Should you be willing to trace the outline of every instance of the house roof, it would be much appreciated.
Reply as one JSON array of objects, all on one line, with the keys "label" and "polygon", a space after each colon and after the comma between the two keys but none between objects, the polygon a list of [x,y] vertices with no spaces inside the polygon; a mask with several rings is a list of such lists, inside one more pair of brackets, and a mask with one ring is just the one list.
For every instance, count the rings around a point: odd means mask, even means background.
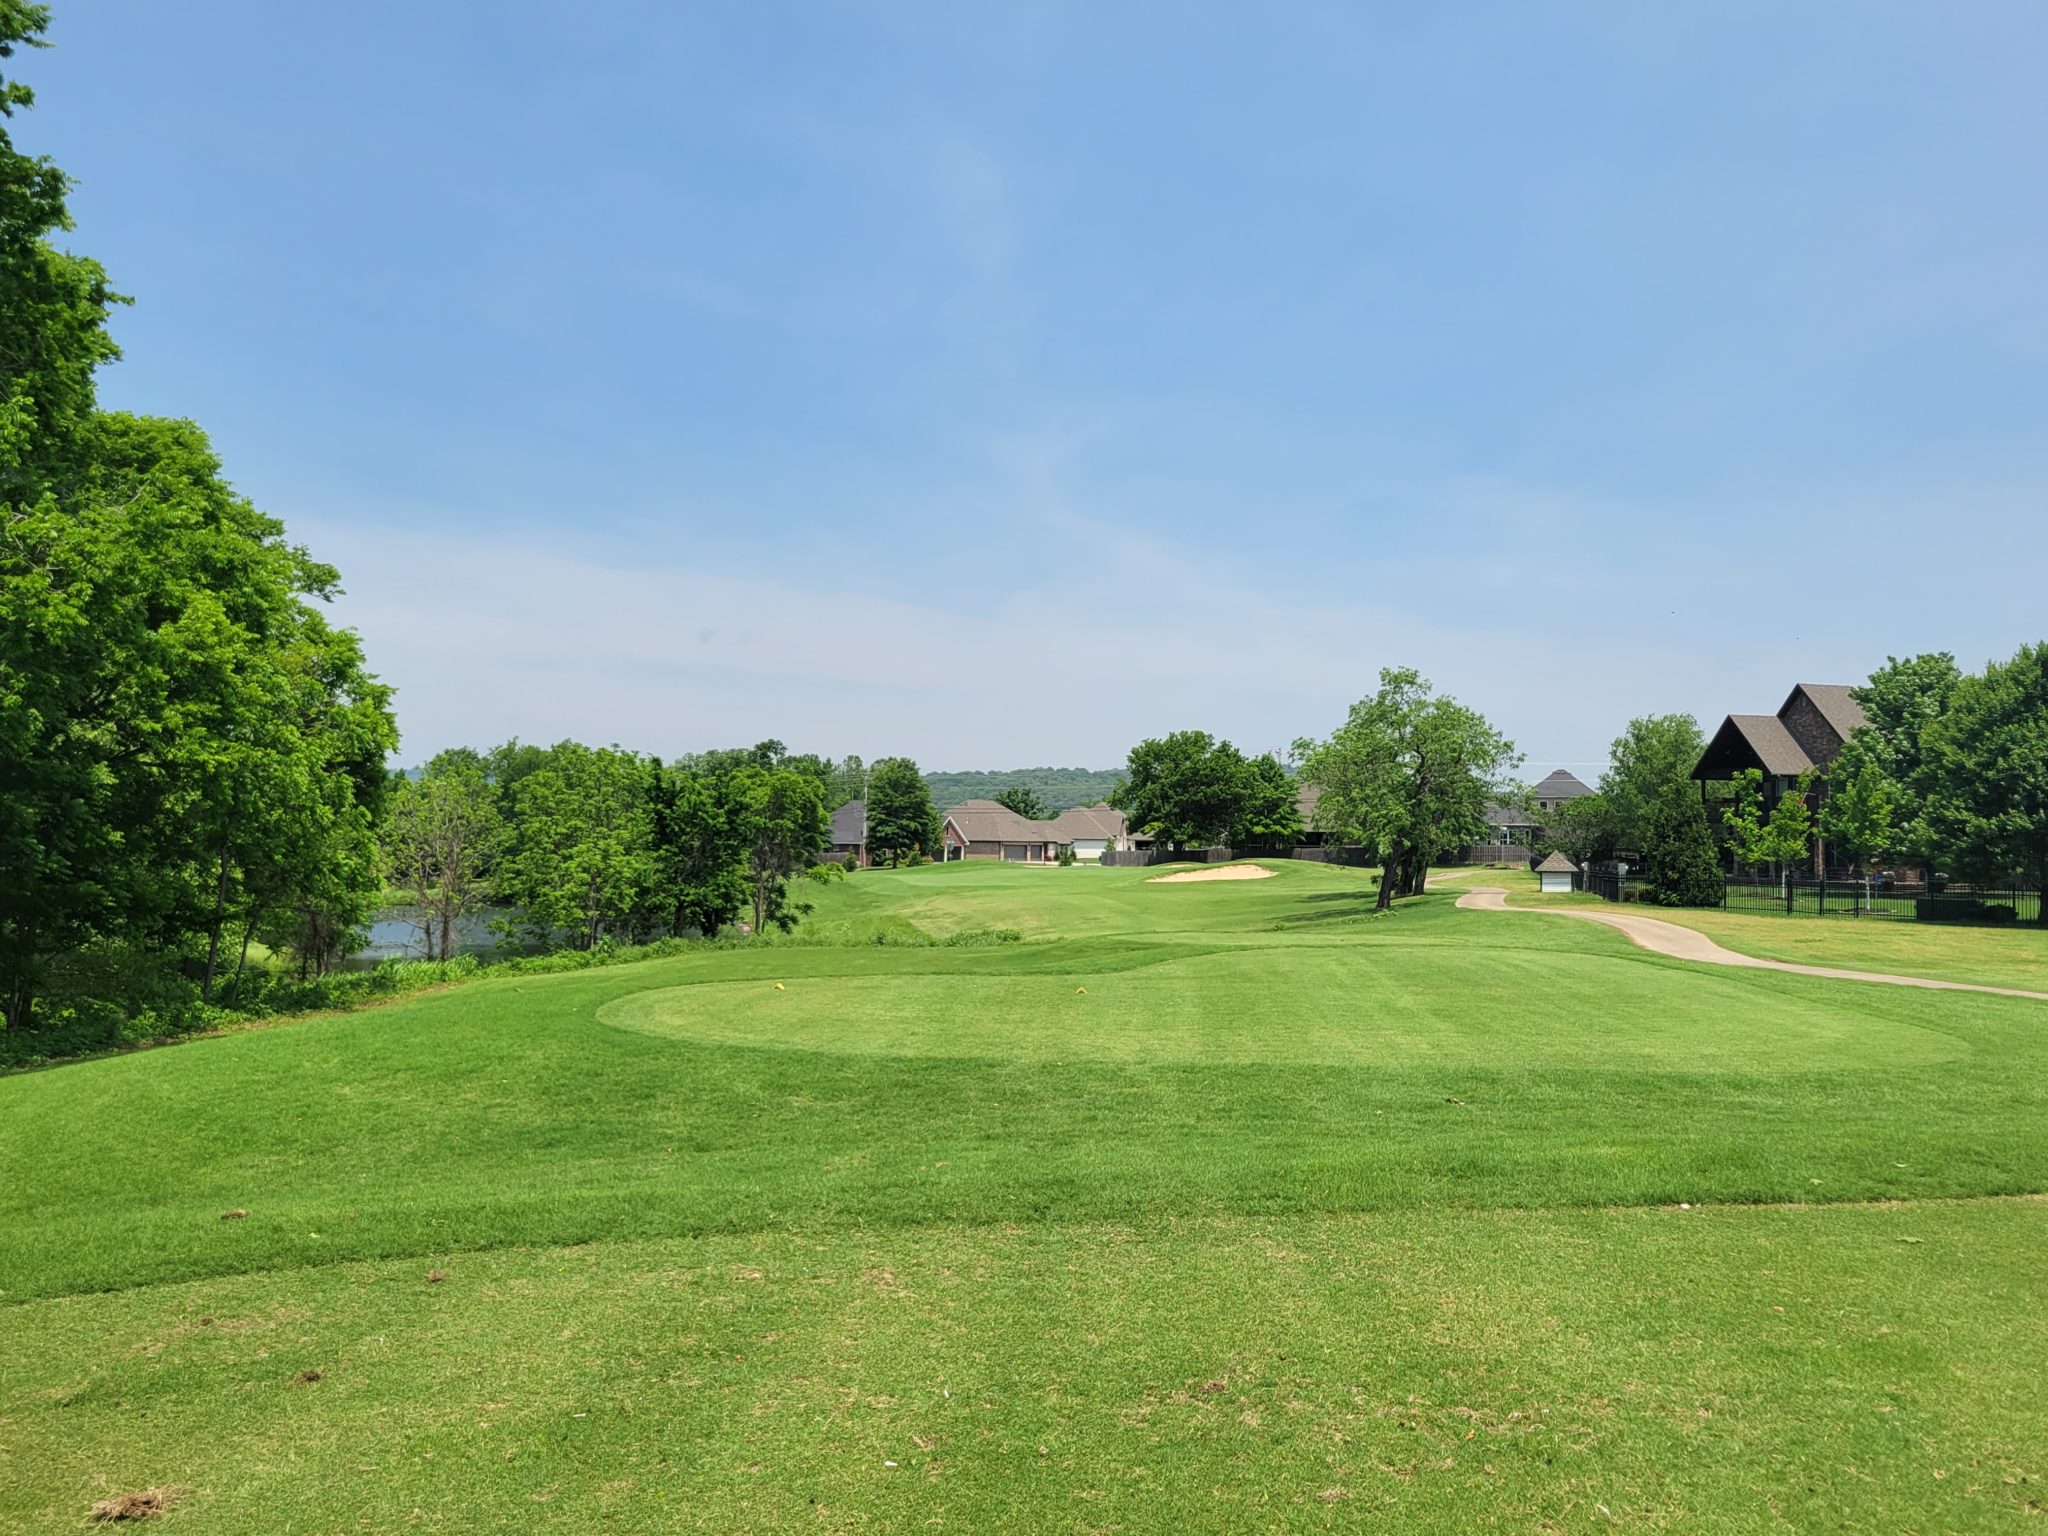
[{"label": "house roof", "polygon": [[1069,842],[1079,839],[1097,839],[1112,840],[1124,834],[1126,825],[1124,813],[1105,804],[1089,807],[1076,807],[1063,811],[1049,822],[1035,824],[1050,828],[1050,840]]},{"label": "house roof", "polygon": [[945,813],[962,838],[970,842],[1040,842],[1060,840],[1054,830],[1056,822],[1027,819],[992,800],[979,799],[963,802]]},{"label": "house roof", "polygon": [[1560,769],[1553,772],[1536,785],[1532,793],[1537,799],[1558,800],[1576,798],[1593,793],[1592,789],[1568,771]]},{"label": "house roof", "polygon": [[1851,686],[1802,683],[1796,686],[1779,712],[1782,716],[1798,693],[1805,693],[1838,736],[1845,742],[1858,730],[1867,724],[1867,716],[1862,706],[1854,699]]},{"label": "house roof", "polygon": [[829,842],[836,846],[858,846],[865,842],[865,800],[856,799],[845,803],[832,813]]},{"label": "house roof", "polygon": [[1490,804],[1485,807],[1484,817],[1488,825],[1494,827],[1534,828],[1541,824],[1535,816],[1519,807],[1497,804]]},{"label": "house roof", "polygon": [[[1812,769],[1815,764],[1777,715],[1729,715],[1701,759],[1701,768],[1747,749],[1766,773],[1775,776],[1795,777]],[[1697,769],[1694,777],[1703,776]]]},{"label": "house roof", "polygon": [[1035,842],[1068,843],[1080,839],[1113,840],[1126,834],[1125,814],[1105,804],[1071,808],[1048,820],[1025,818],[994,801],[979,799],[960,803],[945,813],[945,819],[953,824],[960,836],[968,842]]},{"label": "house roof", "polygon": [[1315,830],[1315,810],[1322,793],[1320,786],[1312,785],[1300,785],[1296,795],[1296,807],[1304,828],[1310,830]]},{"label": "house roof", "polygon": [[1568,856],[1561,851],[1554,851],[1534,867],[1537,873],[1577,873],[1577,867]]},{"label": "house roof", "polygon": [[[1796,777],[1823,765],[1843,743],[1867,724],[1867,716],[1848,685],[1800,683],[1794,686],[1776,715],[1729,715],[1711,740],[1691,776],[1697,780],[1714,781],[1726,778],[1752,762],[1772,776]],[[1829,742],[1792,709],[1803,694],[1836,740]],[[1800,720],[1804,743],[1784,723],[1788,712]]]}]

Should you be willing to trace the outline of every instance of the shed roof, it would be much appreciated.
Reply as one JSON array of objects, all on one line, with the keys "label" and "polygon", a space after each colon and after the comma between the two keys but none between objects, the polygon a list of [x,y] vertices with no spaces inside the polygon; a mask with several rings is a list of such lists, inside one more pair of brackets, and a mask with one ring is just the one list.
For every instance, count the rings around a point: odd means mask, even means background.
[{"label": "shed roof", "polygon": [[1551,853],[1534,868],[1536,873],[1578,873],[1577,867],[1568,856],[1560,850]]}]

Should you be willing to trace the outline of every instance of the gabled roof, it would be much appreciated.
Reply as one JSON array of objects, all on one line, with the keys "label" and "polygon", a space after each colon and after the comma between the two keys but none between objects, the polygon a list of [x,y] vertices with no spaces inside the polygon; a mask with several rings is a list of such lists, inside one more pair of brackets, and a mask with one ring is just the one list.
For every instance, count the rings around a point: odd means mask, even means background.
[{"label": "gabled roof", "polygon": [[[1768,775],[1795,777],[1812,769],[1816,765],[1776,715],[1729,715],[1710,742],[1693,777],[1707,777],[1709,766],[1718,769],[1748,756]],[[1727,777],[1716,772],[1713,777]]]},{"label": "gabled roof", "polygon": [[1541,825],[1536,815],[1519,807],[1496,804],[1488,804],[1483,813],[1488,826],[1506,828],[1533,828]]},{"label": "gabled roof", "polygon": [[832,813],[829,842],[836,846],[862,845],[865,841],[865,800],[856,799],[848,802]]},{"label": "gabled roof", "polygon": [[1113,840],[1124,835],[1126,828],[1124,813],[1105,805],[1071,808],[1048,820],[1025,818],[994,801],[981,799],[965,801],[944,813],[963,839],[970,842],[1031,842],[1068,843],[1080,839]]},{"label": "gabled roof", "polygon": [[1797,684],[1778,713],[1782,717],[1796,696],[1804,692],[1838,736],[1843,742],[1868,723],[1864,708],[1854,699],[1850,685]]},{"label": "gabled roof", "polygon": [[1077,839],[1097,839],[1112,840],[1125,834],[1125,814],[1105,804],[1089,807],[1076,807],[1063,811],[1049,822],[1034,824],[1049,828],[1048,839],[1060,842],[1071,842]]},{"label": "gabled roof", "polygon": [[1568,856],[1561,851],[1554,851],[1534,867],[1537,873],[1577,873],[1577,867]]},{"label": "gabled roof", "polygon": [[1060,840],[1054,831],[1055,822],[1027,819],[992,800],[979,799],[963,802],[945,813],[945,819],[953,824],[960,836],[968,842],[1043,842]]},{"label": "gabled roof", "polygon": [[1553,772],[1536,785],[1532,793],[1534,797],[1553,801],[1580,797],[1593,793],[1592,789],[1568,771],[1560,769]]}]

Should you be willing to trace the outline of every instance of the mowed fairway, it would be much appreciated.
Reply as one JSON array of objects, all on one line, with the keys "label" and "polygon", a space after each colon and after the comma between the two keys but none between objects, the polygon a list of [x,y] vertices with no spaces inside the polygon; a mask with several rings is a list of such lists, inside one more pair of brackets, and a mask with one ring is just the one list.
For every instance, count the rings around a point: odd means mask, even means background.
[{"label": "mowed fairway", "polygon": [[[2040,1530],[2048,1489],[2048,1005],[1684,966],[1587,923],[1454,911],[1448,889],[1375,919],[1364,873],[1291,863],[1266,880],[1158,886],[1138,872],[962,866],[859,875],[823,893],[812,946],[732,950],[564,976],[486,981],[402,1004],[0,1079],[0,1531],[78,1530],[95,1498],[156,1485],[182,1490],[160,1528],[210,1532],[445,1531]],[[1001,928],[1020,944],[902,943]]]}]

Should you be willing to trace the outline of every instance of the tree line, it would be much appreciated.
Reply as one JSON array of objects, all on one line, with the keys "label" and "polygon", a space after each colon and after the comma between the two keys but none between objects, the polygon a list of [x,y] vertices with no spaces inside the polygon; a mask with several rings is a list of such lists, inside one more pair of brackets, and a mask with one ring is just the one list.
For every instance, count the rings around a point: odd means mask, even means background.
[{"label": "tree line", "polygon": [[1069,808],[1096,805],[1106,801],[1123,775],[1120,770],[1038,767],[1001,771],[932,771],[925,775],[934,803],[944,809],[973,799],[990,799],[1006,803],[1006,796],[1015,796],[1032,810],[1018,812],[1042,820]]},{"label": "tree line", "polygon": [[696,753],[670,762],[628,750],[565,742],[546,748],[512,742],[487,752],[452,748],[394,784],[381,846],[394,886],[419,913],[428,958],[451,957],[460,923],[488,906],[509,909],[505,927],[532,945],[580,948],[692,934],[711,937],[744,920],[752,933],[791,929],[810,908],[802,887],[842,872],[828,857],[832,809],[866,795],[864,839],[872,860],[900,864],[934,856],[941,830],[924,778],[909,758],[884,758],[870,766],[789,753],[772,739],[749,748]]}]

